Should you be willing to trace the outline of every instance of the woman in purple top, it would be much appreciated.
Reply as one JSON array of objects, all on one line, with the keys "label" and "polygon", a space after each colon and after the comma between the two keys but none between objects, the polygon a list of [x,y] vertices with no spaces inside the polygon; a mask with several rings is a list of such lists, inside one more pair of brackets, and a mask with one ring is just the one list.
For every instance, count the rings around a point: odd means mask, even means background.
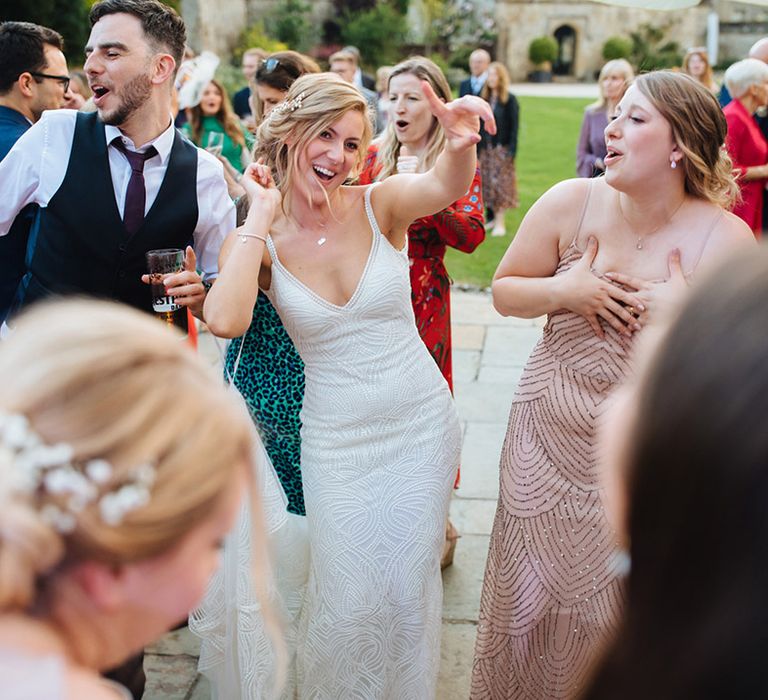
[{"label": "woman in purple top", "polygon": [[606,154],[604,131],[608,123],[608,117],[614,110],[627,88],[634,78],[632,66],[625,59],[616,59],[607,62],[602,68],[599,75],[600,99],[587,107],[581,129],[577,150],[576,172],[579,177],[592,177],[602,174],[605,169],[603,159]]}]

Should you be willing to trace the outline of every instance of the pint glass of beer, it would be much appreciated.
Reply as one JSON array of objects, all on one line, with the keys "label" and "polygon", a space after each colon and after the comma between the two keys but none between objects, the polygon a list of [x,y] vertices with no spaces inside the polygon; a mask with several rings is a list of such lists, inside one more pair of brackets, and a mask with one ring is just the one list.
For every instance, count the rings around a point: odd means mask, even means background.
[{"label": "pint glass of beer", "polygon": [[175,327],[186,335],[188,331],[188,315],[186,307],[175,302],[173,297],[166,294],[164,280],[167,275],[182,271],[184,267],[184,251],[180,249],[162,249],[147,251],[146,256],[152,294],[152,303],[154,312],[168,325]]}]

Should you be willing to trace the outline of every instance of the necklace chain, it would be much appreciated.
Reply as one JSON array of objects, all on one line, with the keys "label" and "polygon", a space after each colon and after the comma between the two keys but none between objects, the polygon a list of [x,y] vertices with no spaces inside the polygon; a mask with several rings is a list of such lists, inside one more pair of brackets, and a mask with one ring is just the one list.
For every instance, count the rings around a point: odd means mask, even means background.
[{"label": "necklace chain", "polygon": [[685,194],[679,203],[667,219],[646,234],[640,235],[635,231],[629,222],[623,211],[620,194],[619,192],[617,198],[618,208],[621,216],[633,236],[637,237],[637,242],[635,246],[636,250],[643,250],[643,242],[645,238],[652,235],[669,223],[681,208],[686,199]]}]

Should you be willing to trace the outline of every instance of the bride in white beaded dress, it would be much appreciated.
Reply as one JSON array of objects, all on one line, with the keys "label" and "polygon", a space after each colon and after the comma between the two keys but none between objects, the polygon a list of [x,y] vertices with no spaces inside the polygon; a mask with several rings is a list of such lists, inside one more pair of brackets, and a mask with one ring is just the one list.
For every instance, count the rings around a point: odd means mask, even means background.
[{"label": "bride in white beaded dress", "polygon": [[293,84],[284,103],[259,127],[260,162],[249,167],[242,180],[252,202],[246,222],[225,241],[220,258],[220,275],[205,301],[205,319],[214,334],[234,338],[247,330],[258,291],[268,294],[305,363],[306,389],[302,414],[302,467],[309,537],[310,571],[296,638],[296,695],[301,698],[428,699],[434,697],[439,658],[442,593],[439,563],[449,498],[460,454],[460,427],[447,384],[418,336],[410,301],[406,231],[412,220],[439,211],[465,194],[473,178],[480,117],[492,132],[494,121],[487,104],[474,96],[443,104],[425,82],[422,95],[445,130],[448,144],[432,170],[422,174],[397,175],[369,188],[344,184],[360,170],[371,134],[366,102],[356,88],[331,74],[303,76]]}]

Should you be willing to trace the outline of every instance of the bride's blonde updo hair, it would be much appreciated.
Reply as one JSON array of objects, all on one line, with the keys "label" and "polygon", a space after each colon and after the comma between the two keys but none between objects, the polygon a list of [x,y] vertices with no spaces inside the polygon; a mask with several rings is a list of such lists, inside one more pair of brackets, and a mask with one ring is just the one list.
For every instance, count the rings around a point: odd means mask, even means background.
[{"label": "bride's blonde updo hair", "polygon": [[738,197],[739,189],[734,176],[732,162],[724,147],[727,131],[727,124],[717,99],[712,92],[692,77],[681,73],[669,71],[654,71],[637,76],[634,83],[649,100],[671,126],[673,137],[684,155],[681,163],[685,177],[685,191],[691,195],[719,205],[727,209]]},{"label": "bride's blonde updo hair", "polygon": [[270,167],[277,186],[281,193],[287,211],[290,207],[290,193],[299,155],[305,150],[309,143],[350,111],[358,111],[363,117],[363,128],[355,166],[349,177],[354,178],[362,168],[372,134],[372,120],[367,101],[356,87],[333,73],[305,74],[296,80],[289,89],[284,101],[275,107],[257,130],[257,146],[254,153],[254,160],[261,158]]},{"label": "bride's blonde updo hair", "polygon": [[45,445],[69,444],[73,451],[72,465],[82,474],[87,460],[104,459],[112,465],[111,481],[99,486],[99,494],[110,493],[130,479],[137,465],[154,464],[155,476],[146,504],[128,510],[114,526],[106,522],[96,500],[74,515],[73,529],[63,532],[41,515],[46,507],[62,507],[63,499],[41,484],[31,492],[14,489],[14,480],[24,468],[0,438],[0,613],[44,608],[47,585],[63,567],[85,560],[119,566],[167,552],[214,511],[235,476],[237,465],[250,464],[252,446],[251,427],[247,414],[221,382],[219,377],[188,348],[181,337],[168,331],[160,321],[129,308],[108,302],[70,301],[39,305],[20,318],[11,337],[0,344],[0,413],[24,416]]}]

